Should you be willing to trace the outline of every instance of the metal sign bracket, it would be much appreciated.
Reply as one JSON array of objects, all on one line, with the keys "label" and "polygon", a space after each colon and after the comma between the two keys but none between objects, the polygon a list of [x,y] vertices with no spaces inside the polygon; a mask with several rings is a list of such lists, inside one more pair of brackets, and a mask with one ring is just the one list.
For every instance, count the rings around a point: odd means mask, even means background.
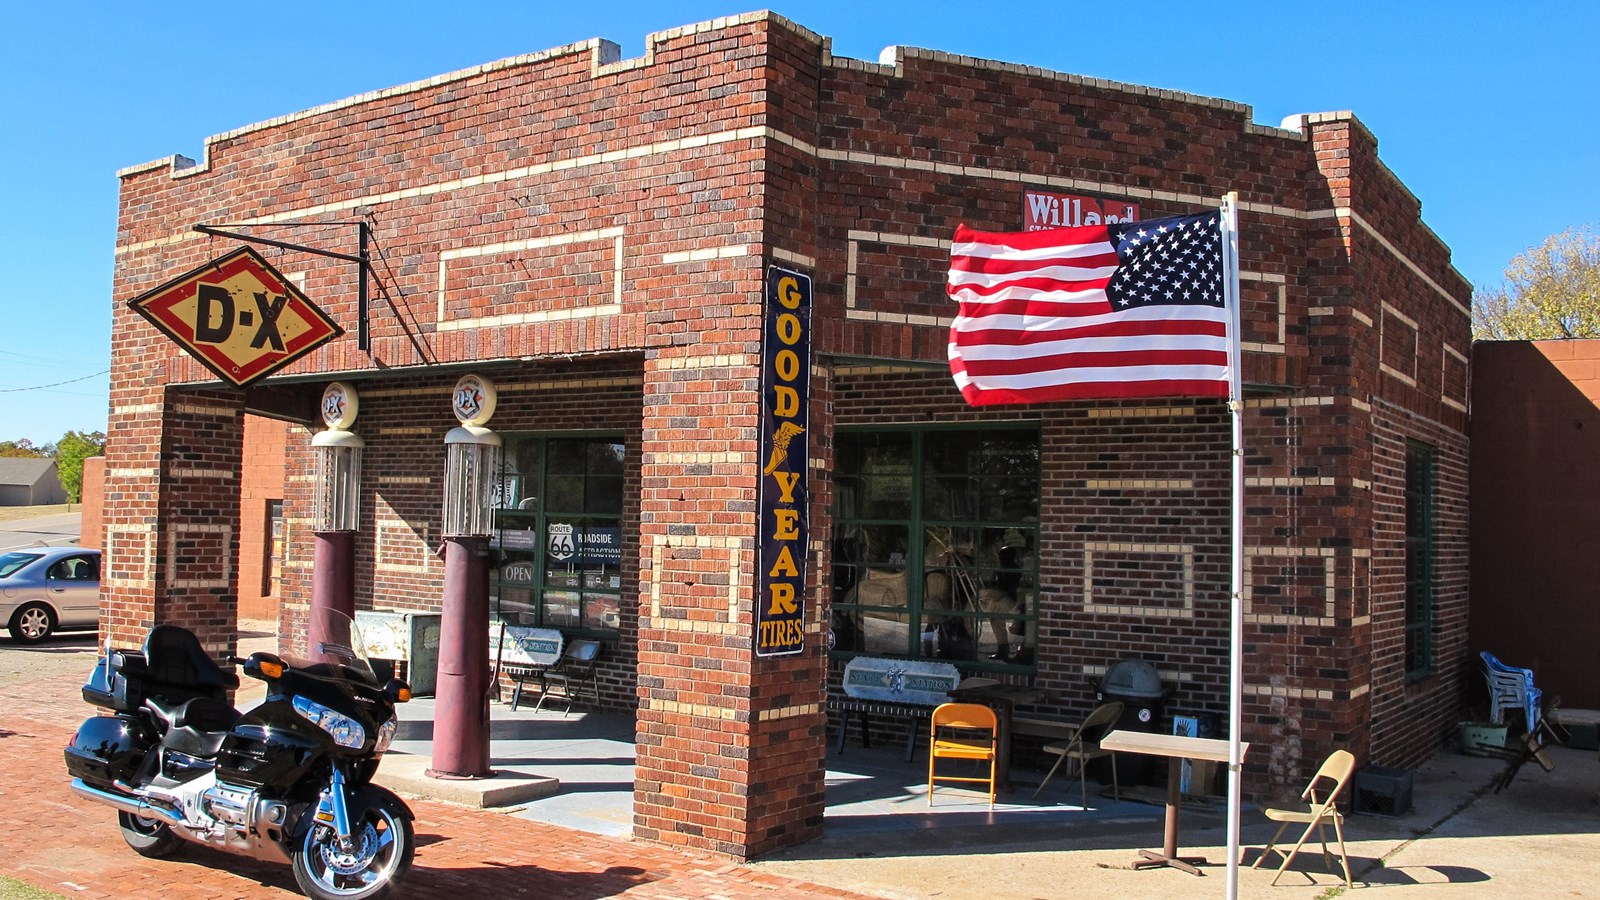
[{"label": "metal sign bracket", "polygon": [[[370,226],[366,221],[340,221],[334,222],[300,223],[238,224],[223,223],[217,226],[196,223],[191,230],[210,236],[227,238],[357,263],[360,270],[358,293],[357,330],[358,349],[363,352],[370,352],[369,311],[369,295],[368,284],[371,267],[369,252]],[[358,230],[358,253],[354,254],[316,248],[228,230],[233,228],[300,227],[323,227],[327,226],[355,226]]]}]

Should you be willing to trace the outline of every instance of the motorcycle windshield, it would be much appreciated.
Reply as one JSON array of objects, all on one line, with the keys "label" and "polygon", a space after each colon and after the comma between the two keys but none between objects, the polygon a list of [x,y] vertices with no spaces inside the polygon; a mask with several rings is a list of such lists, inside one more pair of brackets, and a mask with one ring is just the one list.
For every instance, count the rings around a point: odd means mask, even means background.
[{"label": "motorcycle windshield", "polygon": [[306,668],[319,664],[351,669],[370,678],[376,678],[369,661],[359,625],[349,616],[339,611],[326,608],[313,608],[308,626],[307,658],[288,660],[294,668]]}]

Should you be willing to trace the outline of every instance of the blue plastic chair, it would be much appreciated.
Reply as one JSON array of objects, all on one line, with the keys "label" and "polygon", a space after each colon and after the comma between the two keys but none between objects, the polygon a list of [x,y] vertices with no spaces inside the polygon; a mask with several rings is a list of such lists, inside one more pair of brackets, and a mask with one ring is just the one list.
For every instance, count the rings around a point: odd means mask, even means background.
[{"label": "blue plastic chair", "polygon": [[1533,670],[1511,666],[1504,663],[1487,650],[1479,654],[1485,666],[1485,674],[1490,694],[1491,719],[1497,724],[1501,723],[1506,710],[1521,708],[1524,712],[1528,734],[1534,734],[1541,716],[1542,690],[1534,686]]}]

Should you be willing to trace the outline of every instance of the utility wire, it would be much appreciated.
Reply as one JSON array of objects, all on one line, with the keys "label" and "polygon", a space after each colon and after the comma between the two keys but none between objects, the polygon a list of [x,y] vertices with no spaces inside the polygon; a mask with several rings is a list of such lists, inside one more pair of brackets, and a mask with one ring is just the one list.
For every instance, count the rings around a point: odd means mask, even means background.
[{"label": "utility wire", "polygon": [[0,389],[0,393],[7,393],[40,390],[83,381],[110,373],[108,369],[87,376],[49,384],[18,388],[10,388]]}]

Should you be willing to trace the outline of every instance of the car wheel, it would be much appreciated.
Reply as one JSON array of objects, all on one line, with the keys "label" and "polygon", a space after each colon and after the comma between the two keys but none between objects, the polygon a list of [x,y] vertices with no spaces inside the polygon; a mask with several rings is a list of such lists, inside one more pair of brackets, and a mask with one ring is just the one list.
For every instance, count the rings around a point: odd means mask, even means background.
[{"label": "car wheel", "polygon": [[53,633],[57,625],[54,614],[49,607],[41,603],[29,603],[19,608],[14,614],[8,626],[9,633],[16,642],[27,644],[39,643]]}]

